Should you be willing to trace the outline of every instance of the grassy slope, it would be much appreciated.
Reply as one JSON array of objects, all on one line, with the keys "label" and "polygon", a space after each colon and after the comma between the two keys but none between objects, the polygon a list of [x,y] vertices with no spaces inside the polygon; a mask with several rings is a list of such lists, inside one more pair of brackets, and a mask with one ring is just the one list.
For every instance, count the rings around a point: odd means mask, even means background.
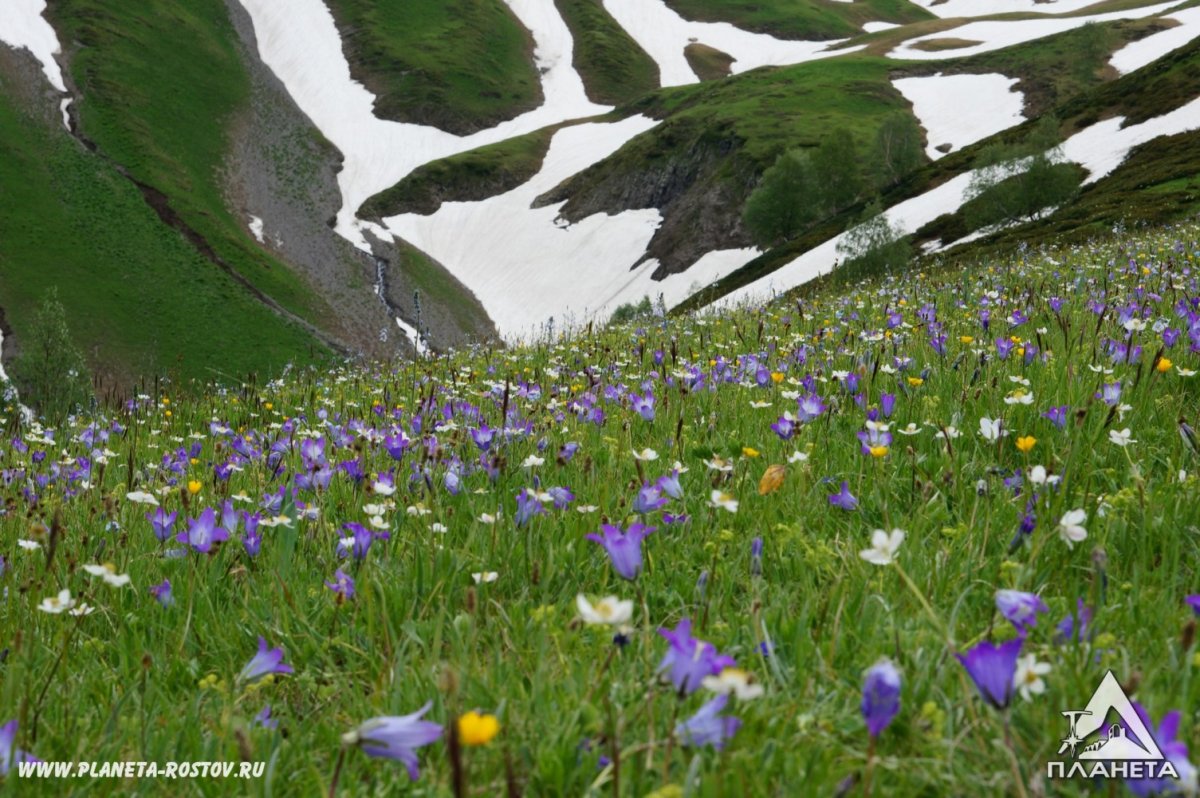
[{"label": "grassy slope", "polygon": [[329,312],[327,306],[284,264],[271,258],[255,245],[242,218],[231,213],[222,197],[220,176],[227,150],[226,126],[249,97],[249,83],[234,46],[235,36],[221,0],[197,0],[185,6],[159,4],[124,4],[118,7],[100,0],[64,0],[53,7],[53,19],[63,41],[78,43],[71,70],[82,97],[77,104],[81,130],[103,153],[127,169],[134,178],[167,195],[172,210],[204,238],[220,258],[272,299],[301,317],[317,323]]},{"label": "grassy slope", "polygon": [[92,364],[110,375],[174,372],[189,376],[236,378],[247,371],[275,368],[292,359],[307,361],[312,355],[312,338],[263,307],[229,277],[198,254],[178,233],[162,224],[131,183],[106,162],[83,149],[51,118],[37,119],[24,112],[13,94],[0,84],[0,185],[4,186],[5,213],[0,214],[0,300],[19,343],[22,332],[46,290],[56,285],[70,316],[71,331]]},{"label": "grassy slope", "polygon": [[905,0],[862,0],[850,4],[833,0],[775,0],[769,3],[758,0],[666,0],[666,4],[688,19],[711,22],[730,22],[746,30],[769,33],[785,39],[828,39],[850,37],[860,32],[863,24],[870,21],[881,21],[902,24],[933,18],[931,13]]},{"label": "grassy slope", "polygon": [[[1086,88],[1100,79],[1083,79],[1078,69],[1071,74],[1051,71],[1054,77],[1044,84],[1058,101],[1053,110],[1063,122],[1064,136],[1109,114],[1125,115],[1134,122],[1160,115],[1193,98],[1200,73],[1200,42],[1194,42],[1150,66],[1117,80]],[[769,273],[843,230],[862,210],[854,208],[815,227],[788,244],[769,251],[687,300],[680,309],[695,308]],[[1020,74],[1030,60],[1039,60],[1048,67],[1069,62],[1072,48],[1062,46],[1060,39],[1070,40],[1075,31],[1008,49],[967,59],[938,62],[937,71],[967,71],[1008,70],[1005,74]],[[1028,122],[933,162],[884,195],[886,206],[918,195],[968,169],[979,151],[991,141],[1014,141],[1026,136],[1034,123]],[[1136,36],[1145,33],[1145,26],[1122,24],[1114,26],[1120,42],[1123,35]],[[894,75],[924,73],[930,66],[910,64],[894,71]],[[1182,169],[1193,168],[1200,172],[1200,158],[1185,152]],[[1172,216],[1150,210],[1147,218],[1164,220]],[[1099,201],[1099,196],[1085,191],[1076,202],[1092,195],[1091,202]],[[1109,202],[1119,207],[1123,201],[1114,193]],[[1129,205],[1130,217],[1137,217],[1137,205]],[[1162,206],[1161,197],[1152,204]]]},{"label": "grassy slope", "polygon": [[532,38],[501,0],[331,0],[328,4],[343,35],[343,46],[354,77],[376,93],[376,113],[383,118],[430,125],[461,134],[483,129],[537,106],[543,97],[532,55]]},{"label": "grassy slope", "polygon": [[[339,795],[452,795],[446,737],[418,751],[421,778],[413,785],[402,764],[343,748],[342,735],[370,717],[411,713],[431,701],[428,720],[446,725],[467,708],[499,715],[499,737],[465,752],[470,795],[506,795],[506,769],[527,796],[683,796],[765,796],[862,795],[870,742],[860,711],[864,670],[888,656],[903,675],[898,712],[874,745],[873,796],[988,796],[1036,794],[1064,731],[1062,708],[1081,707],[1109,668],[1156,722],[1172,709],[1184,712],[1177,731],[1196,761],[1200,683],[1188,594],[1195,593],[1200,552],[1197,459],[1176,427],[1180,415],[1195,426],[1200,379],[1179,373],[1200,366],[1184,337],[1164,374],[1151,368],[1158,337],[1149,329],[1136,334],[1145,351],[1139,364],[1112,363],[1097,340],[1126,337],[1117,309],[1131,305],[1173,320],[1173,303],[1196,295],[1198,229],[1193,227],[1021,260],[972,264],[950,273],[813,293],[801,314],[788,305],[608,329],[532,348],[468,353],[398,367],[296,374],[263,394],[172,396],[171,408],[151,401],[105,444],[118,455],[72,498],[58,481],[26,518],[22,479],[0,486],[8,566],[0,639],[11,641],[0,681],[0,719],[20,718],[19,746],[48,761],[265,761],[266,775],[253,781],[189,780],[188,795],[325,796],[341,753]],[[229,439],[208,433],[213,414],[263,447],[285,435],[269,425],[296,418],[296,434],[322,435],[329,460],[355,459],[371,473],[429,468],[430,482],[398,479],[387,539],[375,540],[361,563],[334,553],[343,522],[366,522],[365,504],[385,502],[337,470],[328,489],[299,495],[320,514],[267,530],[253,560],[244,553],[238,529],[211,554],[168,558],[126,490],[197,479],[202,491],[183,507],[177,486],[160,499],[179,522],[244,490],[251,503],[281,484],[264,458],[253,457],[225,483],[212,483],[212,463],[227,459]],[[654,675],[668,644],[656,631],[692,618],[693,632],[754,676],[766,693],[756,701],[728,700],[741,726],[723,751],[668,742],[675,726],[713,697],[704,689],[683,697]],[[1043,693],[1019,697],[1002,713],[983,702],[956,657],[981,641],[1012,641],[1017,632],[994,608],[998,588],[1038,592],[1046,606],[1020,645],[1048,666]],[[601,548],[584,537],[606,523],[629,527],[637,486],[669,472],[678,457],[682,497],[642,519],[658,529],[642,543],[644,568],[633,584],[618,578]],[[66,785],[92,795],[178,795],[180,782],[107,779],[11,783],[8,794],[60,796]],[[579,593],[633,600],[628,645],[614,650],[611,629],[576,622]],[[552,509],[517,528],[514,497],[533,485],[566,485],[591,513]],[[784,442],[770,429],[808,374],[829,410]],[[856,435],[885,392],[895,397],[892,448],[879,460],[862,454]],[[493,442],[496,477],[472,467],[480,455],[466,428],[528,419],[532,432]],[[43,464],[6,446],[5,466],[43,475],[53,461],[89,452],[73,440],[80,427],[62,429]],[[237,683],[260,635],[282,650],[291,675]],[[63,531],[53,559],[16,548],[60,507]],[[96,609],[84,619],[39,612],[37,603],[66,587]],[[144,469],[191,432],[201,433],[196,463],[182,457],[179,474]],[[393,428],[392,406],[409,435],[437,436],[394,461],[377,440]],[[873,529],[907,531],[889,566],[864,562]],[[1001,334],[1036,339],[1045,358],[998,357],[991,341]],[[77,566],[95,561],[100,554],[133,582],[112,589]],[[1057,528],[1065,512],[1083,509],[1087,538],[1069,547]],[[332,424],[360,423],[378,436],[354,435],[343,449],[317,415],[326,409]],[[935,307],[948,351],[935,355],[918,311]],[[644,421],[617,384],[655,394],[657,416]],[[1057,623],[1088,606],[1087,632],[1058,641]],[[1123,419],[1093,396],[1109,380],[1122,383]],[[341,568],[357,583],[356,597],[343,603],[325,586]],[[1002,418],[1011,435],[991,444],[977,432],[980,417]],[[769,465],[788,463],[779,490],[761,496],[757,488]],[[580,419],[566,405],[583,400],[604,408],[602,425]],[[844,480],[860,504],[850,513],[828,503]],[[714,486],[740,501],[736,514],[707,506]],[[304,470],[298,445],[283,445],[280,466],[289,473]],[[1054,795],[1097,795],[1083,779],[1051,788]],[[864,408],[830,373],[856,373]],[[170,579],[174,605],[162,608],[147,591]],[[1034,464],[1062,479],[1053,489],[1028,480]],[[1127,426],[1136,442],[1127,449],[1109,443],[1109,432]],[[460,491],[442,488],[451,461],[463,470]],[[1041,414],[1063,405],[1070,422],[1060,430]],[[670,374],[694,370],[706,379],[697,391]],[[1033,405],[1005,404],[1022,379]],[[981,298],[990,291],[991,331],[980,327]],[[1030,320],[1013,331],[999,320],[1017,309]],[[656,448],[659,460],[636,464],[629,450]],[[568,440],[581,448],[561,465],[553,455]],[[728,474],[705,467],[714,452],[728,460]],[[1009,547],[1026,513],[1036,527]],[[906,323],[874,339],[898,310]],[[756,385],[757,367],[786,378]],[[1024,434],[1037,439],[1028,455],[1013,445]],[[897,357],[913,359],[906,371],[885,373]],[[267,705],[277,729],[252,720]],[[506,400],[492,387],[508,378],[515,388]],[[948,442],[934,434],[952,424],[962,434]],[[691,518],[685,526],[663,523],[666,512]],[[533,454],[545,459],[534,473],[520,465]],[[472,573],[496,572],[496,581],[475,585]],[[1108,305],[1102,318],[1087,306],[1098,296]],[[1125,786],[1113,781],[1100,794],[1125,795]],[[600,760],[621,751],[619,769]]]},{"label": "grassy slope", "polygon": [[555,4],[567,25],[573,38],[573,62],[583,81],[589,99],[600,104],[621,105],[657,88],[659,84],[659,71],[656,63],[611,16],[603,7],[601,0],[555,0]]},{"label": "grassy slope", "polygon": [[410,212],[429,214],[434,212],[443,201],[464,201],[483,198],[505,192],[527,181],[539,170],[553,135],[559,126],[553,126],[428,163],[415,170],[396,185],[372,197],[360,207],[359,213],[365,217],[378,218]]}]

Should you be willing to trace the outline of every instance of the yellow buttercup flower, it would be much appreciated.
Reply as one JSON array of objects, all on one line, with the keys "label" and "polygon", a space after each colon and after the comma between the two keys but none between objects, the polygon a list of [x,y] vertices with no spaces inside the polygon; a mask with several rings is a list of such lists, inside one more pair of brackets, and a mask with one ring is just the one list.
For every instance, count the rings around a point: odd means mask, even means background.
[{"label": "yellow buttercup flower", "polygon": [[1156,366],[1157,372],[1164,373],[1170,370],[1173,365],[1172,361],[1167,358],[1163,357],[1159,359],[1159,360]]},{"label": "yellow buttercup flower", "polygon": [[973,336],[964,335],[959,337],[960,343],[967,345],[971,344],[975,340]]},{"label": "yellow buttercup flower", "polygon": [[458,733],[459,739],[463,745],[472,746],[478,746],[488,744],[498,733],[500,728],[497,718],[493,715],[471,711],[459,717],[458,722]]},{"label": "yellow buttercup flower", "polygon": [[773,383],[777,384],[781,383],[784,379],[785,375],[781,372],[776,371],[771,373],[771,378]]},{"label": "yellow buttercup flower", "polygon": [[924,384],[924,379],[920,377],[908,377],[907,380],[909,385],[913,387],[918,387]]},{"label": "yellow buttercup flower", "polygon": [[754,448],[748,447],[743,447],[742,450],[743,456],[750,458],[755,458],[759,456],[760,452]]},{"label": "yellow buttercup flower", "polygon": [[202,488],[202,483],[197,480],[190,480],[187,484],[187,488],[189,493],[193,495],[199,493]]},{"label": "yellow buttercup flower", "polygon": [[873,457],[880,458],[886,456],[890,449],[884,445],[871,446],[869,452]]},{"label": "yellow buttercup flower", "polygon": [[1031,436],[1026,436],[1020,437],[1016,440],[1016,447],[1023,453],[1028,453],[1033,449],[1037,441],[1035,437]]}]

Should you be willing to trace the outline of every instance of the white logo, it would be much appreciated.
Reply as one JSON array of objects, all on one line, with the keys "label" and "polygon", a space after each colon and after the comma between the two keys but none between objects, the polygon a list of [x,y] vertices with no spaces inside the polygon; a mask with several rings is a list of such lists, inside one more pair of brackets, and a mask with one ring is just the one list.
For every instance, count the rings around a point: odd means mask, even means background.
[{"label": "white logo", "polygon": [[[1057,754],[1070,756],[1075,761],[1050,761],[1047,765],[1047,777],[1054,778],[1089,777],[1144,779],[1178,778],[1178,773],[1172,763],[1166,759],[1152,734],[1136,711],[1112,672],[1108,671],[1083,710],[1062,710],[1069,724],[1069,734],[1063,738]],[[1110,713],[1116,713],[1117,719],[1109,721]],[[1089,740],[1096,732],[1102,732],[1098,738]]]}]

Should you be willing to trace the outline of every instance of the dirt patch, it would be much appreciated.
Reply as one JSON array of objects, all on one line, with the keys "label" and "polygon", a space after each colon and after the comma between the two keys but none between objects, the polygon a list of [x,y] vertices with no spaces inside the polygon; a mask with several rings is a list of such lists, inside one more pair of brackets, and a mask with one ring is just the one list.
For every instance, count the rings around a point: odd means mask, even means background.
[{"label": "dirt patch", "polygon": [[736,59],[722,51],[702,43],[694,42],[688,44],[684,49],[684,55],[692,70],[701,81],[718,80],[729,76],[732,72],[731,68]]}]

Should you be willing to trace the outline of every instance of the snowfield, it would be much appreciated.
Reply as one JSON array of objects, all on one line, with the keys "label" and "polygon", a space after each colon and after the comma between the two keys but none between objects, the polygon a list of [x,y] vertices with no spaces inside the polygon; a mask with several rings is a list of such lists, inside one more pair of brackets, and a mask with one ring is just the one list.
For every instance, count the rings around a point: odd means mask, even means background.
[{"label": "snowfield", "polygon": [[385,219],[388,230],[438,259],[482,301],[502,336],[510,340],[528,338],[552,317],[560,327],[565,322],[582,323],[610,312],[619,304],[662,294],[668,307],[683,300],[695,289],[734,270],[759,253],[753,249],[710,253],[690,270],[657,283],[649,278],[658,263],[649,260],[633,270],[662,219],[656,209],[628,211],[615,215],[597,214],[570,225],[558,220],[560,205],[531,209],[532,200],[569,177],[619,149],[625,142],[657,124],[642,115],[611,123],[584,123],[556,132],[540,172],[526,184],[504,194],[476,202],[448,202],[432,215],[406,214]]},{"label": "snowfield", "polygon": [[1200,35],[1200,8],[1194,7],[1169,15],[1164,15],[1164,19],[1176,21],[1180,24],[1176,27],[1160,32],[1130,43],[1115,53],[1110,60],[1110,64],[1122,75],[1136,70],[1188,43]]},{"label": "snowfield", "polygon": [[834,51],[830,49],[842,41],[785,41],[766,34],[747,32],[728,23],[706,23],[686,20],[660,0],[603,0],[603,7],[659,66],[661,85],[665,87],[698,83],[699,79],[685,59],[684,50],[689,43],[698,42],[722,51],[735,58],[730,70],[735,74],[763,66],[793,64],[853,52],[855,48]]},{"label": "snowfield", "polygon": [[0,41],[16,49],[28,49],[40,63],[43,71],[51,85],[60,92],[66,92],[61,70],[54,56],[62,51],[56,33],[42,15],[46,8],[46,0],[3,0],[3,8],[0,12]]},{"label": "snowfield", "polygon": [[[903,60],[942,60],[969,56],[996,50],[1078,28],[1090,22],[1102,22],[1127,19],[1139,19],[1157,15],[1178,5],[1178,1],[1089,16],[1060,17],[1014,20],[993,20],[970,22],[955,28],[910,39],[890,52],[887,57]],[[919,49],[919,43],[948,38],[960,39],[980,43],[959,48],[931,51]],[[944,6],[935,6],[940,10]]]},{"label": "snowfield", "polygon": [[979,74],[938,75],[894,80],[893,85],[912,104],[914,112],[927,134],[927,155],[935,160],[946,154],[937,148],[948,143],[952,152],[1024,121],[1024,96],[1013,88],[1020,80],[993,73]]},{"label": "snowfield", "polygon": [[[1075,134],[1061,145],[1061,160],[1079,163],[1090,172],[1084,184],[1097,181],[1117,168],[1132,149],[1157,137],[1173,135],[1200,128],[1200,97],[1169,113],[1122,129],[1123,118],[1119,117],[1101,121]],[[838,260],[837,245],[846,237],[845,232],[806,252],[777,270],[731,293],[714,303],[717,307],[740,304],[769,297],[802,284],[830,271]],[[911,233],[942,215],[955,212],[966,200],[971,179],[975,172],[971,171],[957,176],[943,184],[886,210],[883,214],[894,227],[904,233]]]}]

